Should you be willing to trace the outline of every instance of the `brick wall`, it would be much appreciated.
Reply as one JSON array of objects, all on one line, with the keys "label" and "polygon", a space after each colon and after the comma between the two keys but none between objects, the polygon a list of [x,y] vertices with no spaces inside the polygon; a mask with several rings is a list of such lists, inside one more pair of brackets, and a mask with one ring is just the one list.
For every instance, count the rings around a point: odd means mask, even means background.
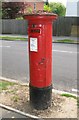
[{"label": "brick wall", "polygon": [[31,7],[33,11],[34,9],[34,3],[36,7],[36,10],[43,10],[44,6],[44,2],[28,2],[28,3]]}]

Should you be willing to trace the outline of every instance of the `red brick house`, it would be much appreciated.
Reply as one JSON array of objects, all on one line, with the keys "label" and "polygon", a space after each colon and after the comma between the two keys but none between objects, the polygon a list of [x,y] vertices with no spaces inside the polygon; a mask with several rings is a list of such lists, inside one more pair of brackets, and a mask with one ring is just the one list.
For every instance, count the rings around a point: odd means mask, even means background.
[{"label": "red brick house", "polygon": [[[28,12],[32,13],[30,12],[34,10],[34,9],[37,10],[43,10],[44,8],[44,1],[42,0],[17,0],[17,3],[16,1],[14,2],[11,0],[3,0],[5,1],[1,3],[3,3],[2,6],[3,10],[6,9],[6,13],[9,13],[5,15],[4,14],[3,19],[5,18],[6,20],[7,18],[10,19],[15,19],[18,15],[18,17],[22,16],[22,15],[27,13]],[[17,7],[21,8],[20,9],[17,13],[16,8]]]},{"label": "red brick house", "polygon": [[[36,10],[43,10],[44,6],[44,1],[42,0],[20,0],[20,2],[24,2],[26,4],[27,3],[28,4],[27,8],[29,8],[30,7],[33,11],[35,7]],[[25,12],[25,11],[24,10],[24,12]]]}]

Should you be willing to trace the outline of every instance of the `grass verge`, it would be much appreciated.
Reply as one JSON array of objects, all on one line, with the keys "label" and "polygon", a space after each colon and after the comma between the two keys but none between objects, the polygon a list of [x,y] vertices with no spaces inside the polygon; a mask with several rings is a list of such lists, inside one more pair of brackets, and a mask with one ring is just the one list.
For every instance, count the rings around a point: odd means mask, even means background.
[{"label": "grass verge", "polygon": [[[5,40],[9,40],[13,41],[14,39],[14,41],[18,40],[19,41],[20,40],[25,41],[29,39],[27,38],[21,37],[17,37],[13,36],[15,37],[11,36],[0,36],[0,39]],[[54,43],[74,43],[72,44],[77,43],[75,44],[79,43],[79,41],[68,39],[65,39],[61,40],[55,40]]]},{"label": "grass verge", "polygon": [[11,41],[15,40],[13,41],[19,40],[17,41],[21,40],[25,41],[29,39],[28,38],[20,37],[15,37],[11,36],[13,37],[7,36],[0,36],[0,39],[5,40],[13,40]]},{"label": "grass verge", "polygon": [[19,98],[19,96],[16,96],[16,95],[12,97],[12,101],[17,102],[18,102]]},{"label": "grass verge", "polygon": [[77,99],[77,105],[79,109],[79,96]]},{"label": "grass verge", "polygon": [[11,86],[15,85],[15,83],[4,81],[0,81],[0,91],[5,90],[9,87],[7,86]]},{"label": "grass verge", "polygon": [[73,95],[69,94],[61,94],[61,96],[70,97],[76,99],[77,99],[77,97]]},{"label": "grass verge", "polygon": [[57,40],[53,42],[64,43],[77,43],[75,44],[79,43],[77,40],[65,39],[61,40]]},{"label": "grass verge", "polygon": [[75,95],[67,94],[61,94],[61,96],[69,97],[73,98],[77,100],[77,105],[79,109],[79,97],[73,96]]},{"label": "grass verge", "polygon": [[[9,86],[13,86],[17,84],[16,83],[5,81],[0,80],[0,92],[3,90],[7,90]],[[73,96],[75,95],[67,94],[63,93],[65,94],[61,94],[61,96],[69,97],[73,98],[77,100],[77,105],[79,109],[79,97]],[[18,96],[14,96],[12,99],[15,101],[13,102],[17,102],[19,98]],[[14,93],[16,91],[10,91],[8,92],[13,92]]]}]

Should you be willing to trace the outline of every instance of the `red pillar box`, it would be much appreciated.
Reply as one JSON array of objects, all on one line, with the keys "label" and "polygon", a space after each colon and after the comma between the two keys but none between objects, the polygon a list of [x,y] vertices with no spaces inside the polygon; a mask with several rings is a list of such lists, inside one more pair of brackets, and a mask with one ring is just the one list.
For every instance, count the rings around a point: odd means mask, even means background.
[{"label": "red pillar box", "polygon": [[57,17],[57,15],[53,14],[45,13],[47,14],[42,13],[44,14],[32,14],[24,15],[24,19],[28,20],[28,28],[29,44],[29,56],[30,78],[30,84],[29,82],[30,90],[30,101],[32,106],[37,109],[44,109],[48,108],[51,104],[52,87],[52,21],[56,19]]}]

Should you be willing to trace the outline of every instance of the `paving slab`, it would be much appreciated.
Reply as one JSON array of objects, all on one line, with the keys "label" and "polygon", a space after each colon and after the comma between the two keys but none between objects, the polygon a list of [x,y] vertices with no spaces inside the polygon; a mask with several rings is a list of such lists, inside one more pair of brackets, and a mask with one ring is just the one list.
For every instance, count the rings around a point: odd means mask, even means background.
[{"label": "paving slab", "polygon": [[1,112],[0,117],[1,118],[28,118],[28,117],[21,115],[17,113],[13,112],[9,110],[3,109],[5,108],[0,108],[0,114]]}]

